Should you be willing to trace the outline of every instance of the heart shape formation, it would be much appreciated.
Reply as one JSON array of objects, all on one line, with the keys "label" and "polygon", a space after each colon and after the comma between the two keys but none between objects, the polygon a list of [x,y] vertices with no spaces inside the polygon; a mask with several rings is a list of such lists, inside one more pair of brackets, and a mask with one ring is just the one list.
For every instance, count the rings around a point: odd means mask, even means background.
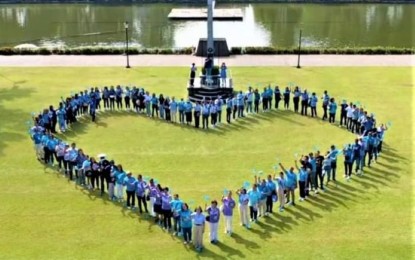
[{"label": "heart shape formation", "polygon": [[[60,140],[48,137],[45,133],[45,129],[54,132],[56,123],[58,123],[62,132],[66,130],[65,123],[76,123],[77,117],[89,114],[92,116],[92,121],[95,121],[95,111],[99,105],[98,98],[93,96],[100,91],[93,90],[86,96],[82,91],[78,94],[71,93],[71,96],[61,102],[67,104],[67,106],[60,106],[59,110],[54,111],[53,107],[46,109],[39,115],[32,114],[35,124],[32,128],[32,123],[28,120],[28,126],[30,126],[30,134],[35,143],[38,159],[43,159],[45,163],[49,162],[50,157],[53,159],[54,154],[58,159],[60,157],[69,176],[72,180],[72,172],[76,167],[81,168],[83,165],[76,164],[79,156],[75,149],[70,149],[74,153],[64,153],[66,144]],[[345,146],[344,149],[338,150],[334,148],[326,157],[336,156],[344,153],[345,161],[349,167],[350,173],[353,162],[357,165],[356,170],[362,170],[366,155],[369,154],[369,163],[374,155],[376,158],[381,149],[384,132],[388,127],[382,125],[378,129],[374,128],[375,122],[368,123],[367,125],[352,113],[351,114],[352,118],[345,123],[348,129],[354,132],[359,133],[364,132],[366,136],[361,138],[361,141],[357,142],[352,146]],[[298,169],[300,173],[300,195],[302,199],[306,196],[304,192],[308,194],[310,192],[301,185],[304,180],[304,174],[306,174],[305,180],[310,179],[307,175],[308,165],[310,158],[306,158],[295,152],[294,157],[298,160],[302,162],[302,166]],[[132,99],[134,107],[139,112],[151,117],[149,105],[145,102],[152,102],[150,97],[144,96],[142,100],[138,99]],[[286,169],[280,164],[274,166],[274,172],[281,168],[287,173],[287,177],[277,180],[279,186],[287,186],[288,190],[295,186],[297,181],[295,177],[290,181],[296,183],[287,183],[288,176],[292,176],[293,170]],[[122,101],[114,90],[114,95],[109,94],[107,100],[104,99],[104,106],[114,109],[116,104],[118,108],[122,108]],[[101,154],[101,162],[95,164],[92,162],[88,167],[92,169],[96,167],[103,171],[112,165],[106,159],[104,154]],[[270,99],[262,98],[264,105],[264,110],[271,109],[272,97],[272,93]],[[85,176],[77,176],[77,182],[81,185],[85,185]],[[296,113],[298,110],[300,95],[294,99]],[[354,149],[358,149],[362,156],[360,159],[347,157],[356,157]],[[260,176],[264,173],[253,168],[252,173],[256,176]],[[272,194],[272,199],[276,200],[277,195],[280,195],[280,202],[285,194]],[[242,186],[247,189],[251,186],[251,182],[245,181]],[[127,109],[130,109],[130,98],[124,100],[127,105]],[[210,196],[206,194],[203,198],[205,202],[210,201]],[[357,111],[357,106],[349,103],[349,107],[354,107],[353,111]],[[116,192],[117,194],[109,194],[111,199],[121,194]],[[322,168],[327,158],[320,159]],[[101,176],[102,185],[105,177],[111,179],[111,176]],[[150,178],[143,175],[143,179],[148,182]],[[316,146],[312,148],[316,152],[320,149]],[[190,205],[194,204],[194,200],[188,200]],[[315,109],[317,101],[314,100],[313,108]],[[358,116],[364,117],[363,109],[359,109],[363,114]],[[230,191],[224,189],[224,195]],[[203,107],[198,111],[203,114]],[[391,121],[386,124],[391,128]],[[323,103],[325,102],[328,97],[324,97]],[[233,113],[234,109],[231,105],[231,112]],[[169,119],[174,119],[170,113]],[[156,185],[158,180],[152,180]],[[343,111],[342,116],[341,125],[343,122]],[[282,210],[285,202],[281,204]],[[336,109],[330,111],[336,113]],[[92,180],[92,186],[94,186],[94,180]],[[314,186],[316,191],[318,186]],[[335,102],[333,99],[330,104]],[[315,167],[311,164],[310,168]],[[242,118],[244,109],[242,109]],[[322,182],[320,187],[323,188]],[[348,119],[348,115],[344,115]],[[42,158],[42,150],[44,153]],[[305,106],[310,105],[306,103]],[[162,112],[165,114],[166,110]],[[111,180],[115,182],[118,180]]]}]

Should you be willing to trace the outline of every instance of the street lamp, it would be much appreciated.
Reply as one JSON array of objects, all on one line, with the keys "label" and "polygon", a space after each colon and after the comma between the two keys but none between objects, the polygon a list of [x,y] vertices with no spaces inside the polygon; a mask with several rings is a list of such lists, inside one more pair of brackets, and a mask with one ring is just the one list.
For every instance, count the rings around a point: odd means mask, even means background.
[{"label": "street lamp", "polygon": [[300,29],[299,39],[298,50],[298,54],[297,67],[298,69],[301,68],[300,63],[300,58],[301,48],[302,34],[302,30]]},{"label": "street lamp", "polygon": [[129,61],[129,56],[128,41],[128,30],[129,26],[128,22],[125,22],[124,25],[126,36],[126,53],[127,63],[126,68],[130,68]]}]

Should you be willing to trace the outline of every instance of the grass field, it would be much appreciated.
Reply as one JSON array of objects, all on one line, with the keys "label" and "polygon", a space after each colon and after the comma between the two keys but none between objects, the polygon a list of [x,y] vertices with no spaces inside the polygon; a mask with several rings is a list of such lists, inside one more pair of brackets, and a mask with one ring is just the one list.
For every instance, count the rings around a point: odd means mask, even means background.
[{"label": "grass field", "polygon": [[[61,96],[67,95],[73,90],[81,90],[90,86],[110,84],[133,84],[146,87],[152,91],[178,97],[186,97],[185,82],[188,68],[136,68],[129,70],[118,68],[0,68],[0,221],[0,259],[103,259],[183,259],[206,258],[226,259],[230,258],[265,259],[409,259],[414,257],[414,242],[412,206],[414,180],[413,139],[414,80],[415,72],[412,68],[337,68],[233,68],[232,72],[237,88],[245,89],[248,84],[278,82],[280,86],[293,82],[321,94],[325,88],[338,100],[345,98],[352,101],[359,101],[376,114],[378,122],[392,121],[393,125],[386,135],[384,152],[379,161],[360,178],[354,176],[351,183],[343,181],[343,166],[338,173],[339,187],[328,187],[330,191],[262,220],[249,231],[239,227],[238,214],[234,219],[235,235],[226,238],[220,225],[220,244],[216,246],[208,244],[208,234],[204,234],[206,249],[201,255],[183,245],[179,239],[163,232],[159,227],[122,207],[76,186],[50,168],[45,168],[36,161],[25,123],[32,112],[57,102]],[[219,199],[224,188],[236,189],[246,180],[252,181],[251,169],[255,167],[270,173],[276,157],[288,166],[293,164],[294,154],[312,150],[314,144],[324,150],[332,143],[340,146],[353,140],[354,136],[343,129],[315,119],[305,118],[288,111],[275,111],[250,117],[208,132],[164,123],[125,112],[98,114],[98,122],[94,124],[85,119],[62,137],[66,140],[74,141],[90,155],[104,152],[133,172],[153,176],[164,185],[168,185],[185,200],[193,199],[203,205],[203,194]]]}]

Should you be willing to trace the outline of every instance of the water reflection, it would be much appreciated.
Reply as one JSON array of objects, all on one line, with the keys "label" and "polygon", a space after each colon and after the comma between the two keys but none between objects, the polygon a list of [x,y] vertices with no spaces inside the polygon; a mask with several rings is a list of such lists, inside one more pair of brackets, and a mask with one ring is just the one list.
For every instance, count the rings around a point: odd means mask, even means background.
[{"label": "water reflection", "polygon": [[[299,30],[302,29],[304,37],[303,45],[332,47],[341,46],[382,46],[413,47],[415,31],[414,23],[415,5],[359,4],[324,5],[314,4],[233,4],[217,6],[217,8],[230,7],[243,9],[244,20],[235,22],[227,21],[218,21],[214,23],[215,37],[226,37],[229,46],[270,46],[291,47],[297,45]],[[130,22],[131,46],[154,47],[183,47],[196,46],[199,38],[206,37],[206,23],[201,21],[168,21],[167,16],[171,9],[185,6],[169,4],[124,5],[54,4],[42,4],[38,5],[0,5],[0,46],[13,46],[24,43],[31,43],[42,46],[86,46],[90,45],[107,46],[125,46],[124,20]]]}]

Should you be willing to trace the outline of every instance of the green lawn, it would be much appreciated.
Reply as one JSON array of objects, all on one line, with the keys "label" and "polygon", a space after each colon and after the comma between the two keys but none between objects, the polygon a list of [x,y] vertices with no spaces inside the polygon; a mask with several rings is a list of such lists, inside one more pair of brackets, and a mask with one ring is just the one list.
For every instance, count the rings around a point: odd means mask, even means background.
[{"label": "green lawn", "polygon": [[[206,251],[199,255],[176,238],[161,231],[159,227],[120,206],[77,187],[50,168],[45,168],[36,161],[25,123],[30,117],[31,113],[58,101],[61,96],[92,86],[108,84],[134,84],[145,87],[157,93],[162,92],[171,96],[185,97],[187,68],[134,68],[130,70],[119,68],[0,68],[0,222],[0,259],[32,258],[51,259],[71,258],[88,259],[108,258],[127,259],[163,259],[226,258],[270,259],[279,258],[302,259],[407,259],[414,257],[414,248],[412,191],[414,162],[413,157],[413,80],[415,72],[412,68],[292,68],[271,68],[232,68],[232,74],[237,88],[245,90],[247,84],[278,82],[281,86],[293,82],[321,94],[324,89],[337,98],[359,101],[376,114],[378,122],[392,121],[394,126],[386,133],[385,150],[378,163],[360,178],[354,176],[351,183],[344,182],[342,166],[339,173],[340,187],[330,187],[329,191],[267,219],[263,219],[249,231],[239,227],[238,214],[234,219],[235,233],[233,237],[224,237],[222,225],[219,230],[221,243],[217,246],[208,245],[208,234],[205,234]],[[89,154],[104,152],[133,172],[153,176],[164,185],[169,185],[186,200],[192,199],[203,205],[203,194],[219,199],[224,188],[235,189],[246,180],[252,181],[251,169],[255,167],[270,172],[277,156],[285,165],[292,165],[295,152],[311,151],[314,144],[324,150],[331,144],[342,145],[355,137],[343,129],[320,120],[302,117],[288,111],[275,111],[250,117],[208,132],[186,127],[175,126],[126,112],[98,114],[98,122],[94,124],[85,119],[62,137],[66,140],[74,141]]]}]

